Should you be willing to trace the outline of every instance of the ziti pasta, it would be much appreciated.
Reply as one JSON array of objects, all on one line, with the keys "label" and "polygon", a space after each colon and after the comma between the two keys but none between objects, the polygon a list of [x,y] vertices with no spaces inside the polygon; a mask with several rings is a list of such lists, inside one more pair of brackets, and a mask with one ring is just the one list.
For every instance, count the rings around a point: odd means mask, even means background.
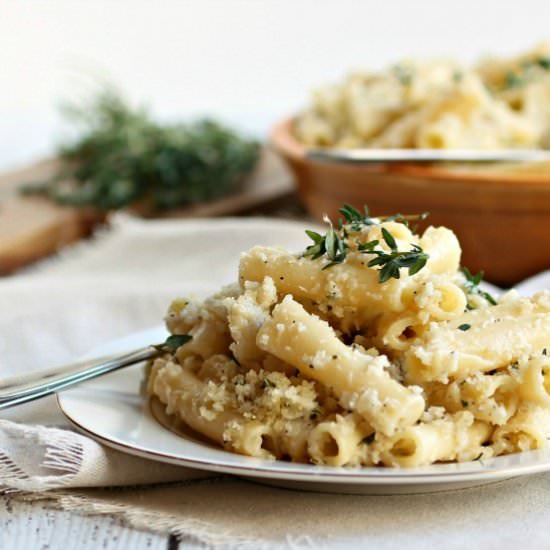
[{"label": "ziti pasta", "polygon": [[482,277],[460,267],[460,246],[453,232],[443,227],[430,227],[420,236],[409,227],[415,216],[372,217],[346,205],[341,211],[345,219],[335,227],[329,219],[326,234],[307,231],[313,243],[302,253],[258,246],[242,254],[238,282],[202,302],[190,298],[174,300],[165,319],[176,345],[152,363],[148,376],[148,393],[163,402],[169,415],[173,415],[226,450],[256,457],[341,466],[420,466],[442,461],[466,461],[545,447],[550,436],[550,291],[522,299],[513,290],[497,299],[478,287]]}]

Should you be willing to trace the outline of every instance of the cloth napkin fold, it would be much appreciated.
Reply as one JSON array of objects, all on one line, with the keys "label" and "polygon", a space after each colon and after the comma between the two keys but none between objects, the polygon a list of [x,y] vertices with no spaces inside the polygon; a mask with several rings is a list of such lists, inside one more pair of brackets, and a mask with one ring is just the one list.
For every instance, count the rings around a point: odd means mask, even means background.
[{"label": "cloth napkin fold", "polygon": [[[405,545],[412,550],[445,546],[449,550],[463,548],[514,548],[528,540],[531,547],[547,547],[547,527],[550,520],[550,476],[543,474],[478,488],[439,494],[378,497],[291,492],[248,482],[141,459],[112,450],[72,430],[58,410],[53,397],[2,412],[0,422],[0,486],[9,498],[44,499],[60,507],[90,514],[115,514],[137,528],[178,534],[185,542],[232,548],[396,548]],[[159,324],[171,299],[188,293],[207,294],[236,279],[239,253],[256,244],[281,245],[298,251],[306,245],[305,224],[261,219],[234,219],[194,221],[143,221],[119,215],[112,230],[14,277],[0,280],[0,378],[70,362],[104,342]],[[549,272],[527,281],[519,288],[526,293],[550,285]]]}]

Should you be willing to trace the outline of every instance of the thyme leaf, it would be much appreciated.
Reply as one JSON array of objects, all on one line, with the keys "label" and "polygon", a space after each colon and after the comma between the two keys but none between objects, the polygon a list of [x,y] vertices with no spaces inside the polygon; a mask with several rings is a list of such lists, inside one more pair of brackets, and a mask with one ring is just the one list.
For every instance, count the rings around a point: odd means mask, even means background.
[{"label": "thyme leaf", "polygon": [[[479,286],[483,279],[484,273],[485,272],[481,271],[474,276],[467,267],[462,267],[461,271],[464,276],[466,280],[464,284],[464,288],[468,294],[481,296],[483,298],[492,305],[496,305],[497,303],[494,297],[489,293],[480,288]],[[469,304],[469,310],[474,308]]]},{"label": "thyme leaf", "polygon": [[411,251],[399,251],[392,235],[388,232],[389,239],[384,235],[385,241],[391,249],[391,254],[381,250],[372,250],[367,252],[376,255],[367,265],[370,267],[380,266],[379,282],[383,283],[387,281],[391,278],[400,279],[400,268],[407,268],[410,276],[414,275],[424,267],[429,258],[428,254],[424,252],[420,246],[413,244]]},{"label": "thyme leaf", "polygon": [[[346,203],[340,210],[346,221],[340,222],[336,230],[328,216],[324,221],[330,226],[324,236],[314,231],[306,230],[306,234],[314,242],[304,251],[303,256],[315,260],[324,256],[330,261],[322,268],[324,270],[344,261],[350,249],[348,242],[349,235],[348,231],[357,232],[366,226],[378,225],[383,220],[407,222],[412,219],[425,219],[427,214],[411,216],[404,216],[400,214],[383,218],[371,218],[368,207],[364,206],[364,214]],[[384,283],[391,278],[400,279],[400,268],[406,268],[411,276],[415,274],[425,266],[429,257],[420,246],[413,244],[411,250],[405,251],[399,251],[395,238],[387,228],[383,227],[381,231],[383,240],[390,249],[390,253],[376,248],[380,244],[378,239],[364,243],[360,243],[357,248],[360,253],[375,255],[366,266],[379,269],[379,282]]]}]

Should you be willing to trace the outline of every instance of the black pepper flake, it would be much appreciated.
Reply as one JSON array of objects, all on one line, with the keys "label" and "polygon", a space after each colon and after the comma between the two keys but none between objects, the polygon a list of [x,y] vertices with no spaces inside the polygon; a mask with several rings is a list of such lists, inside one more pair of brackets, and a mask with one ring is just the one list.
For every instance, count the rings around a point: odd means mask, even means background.
[{"label": "black pepper flake", "polygon": [[462,331],[466,331],[470,329],[471,327],[471,325],[466,323],[459,325],[457,328]]}]

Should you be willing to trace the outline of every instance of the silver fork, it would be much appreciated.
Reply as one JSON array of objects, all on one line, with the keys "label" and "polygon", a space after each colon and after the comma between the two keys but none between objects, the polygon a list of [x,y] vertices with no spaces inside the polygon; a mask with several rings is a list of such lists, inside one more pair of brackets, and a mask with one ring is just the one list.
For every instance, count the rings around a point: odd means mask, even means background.
[{"label": "silver fork", "polygon": [[84,381],[89,380],[131,365],[152,359],[160,355],[164,351],[161,346],[150,345],[131,352],[71,364],[47,370],[43,370],[20,376],[0,380],[0,410],[35,400],[60,391]]}]

